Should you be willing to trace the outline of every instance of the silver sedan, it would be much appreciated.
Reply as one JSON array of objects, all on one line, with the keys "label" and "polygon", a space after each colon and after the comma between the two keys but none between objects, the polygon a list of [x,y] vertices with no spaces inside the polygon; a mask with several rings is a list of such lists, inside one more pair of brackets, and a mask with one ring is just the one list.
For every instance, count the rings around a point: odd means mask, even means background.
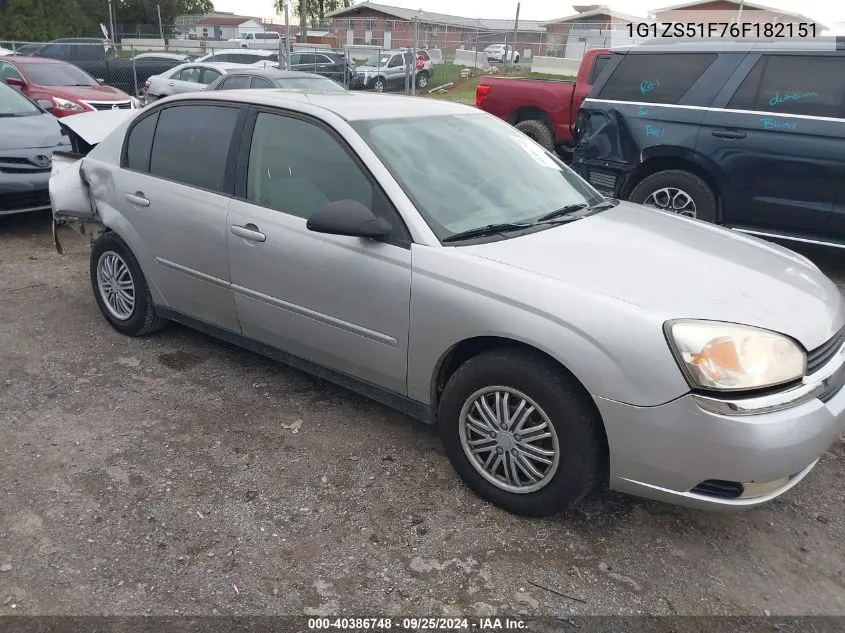
[{"label": "silver sedan", "polygon": [[147,104],[162,98],[178,94],[191,93],[206,90],[208,86],[225,75],[229,71],[233,69],[242,69],[244,65],[231,63],[189,62],[175,67],[161,74],[149,77],[144,86],[144,103]]},{"label": "silver sedan", "polygon": [[[514,513],[536,516],[567,510],[598,485],[651,498],[706,508],[740,508],[758,505],[786,492],[806,476],[845,426],[845,302],[834,284],[802,255],[720,227],[603,197],[554,156],[507,124],[474,108],[426,99],[354,93],[326,94],[256,91],[201,93],[152,105],[123,123],[82,159],[57,160],[49,187],[56,221],[71,223],[93,238],[90,273],[94,297],[106,321],[121,334],[141,337],[175,320],[313,373],[437,425],[450,460],[465,483],[484,498]],[[83,128],[91,145],[106,128],[70,116],[62,125]]]}]

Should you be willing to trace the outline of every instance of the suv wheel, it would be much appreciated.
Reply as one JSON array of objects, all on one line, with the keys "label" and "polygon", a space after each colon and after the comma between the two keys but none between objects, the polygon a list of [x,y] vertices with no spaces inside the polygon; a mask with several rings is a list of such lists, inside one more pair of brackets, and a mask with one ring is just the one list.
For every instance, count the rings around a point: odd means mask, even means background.
[{"label": "suv wheel", "polygon": [[423,72],[418,74],[417,75],[417,87],[423,89],[427,88],[429,77],[427,72]]},{"label": "suv wheel", "polygon": [[715,222],[717,204],[715,195],[705,181],[695,174],[681,170],[666,170],[650,175],[637,185],[628,197],[630,201],[677,214],[710,222]]},{"label": "suv wheel", "polygon": [[385,91],[386,85],[384,78],[378,77],[373,84],[373,90],[380,93]]},{"label": "suv wheel", "polygon": [[585,392],[576,381],[548,359],[525,350],[506,348],[482,353],[463,364],[449,380],[442,395],[438,411],[439,429],[450,461],[464,482],[483,498],[512,513],[528,516],[545,516],[568,510],[579,502],[603,478],[605,442],[600,417]]},{"label": "suv wheel", "polygon": [[93,244],[90,261],[90,276],[96,302],[102,314],[112,327],[121,333],[130,336],[140,336],[161,329],[168,321],[157,316],[147,283],[136,259],[124,242],[113,233],[105,233]]},{"label": "suv wheel", "polygon": [[520,59],[520,58],[519,54],[515,54],[517,55],[514,58],[514,63],[519,63]]},{"label": "suv wheel", "polygon": [[524,134],[538,143],[546,149],[553,152],[555,148],[554,136],[551,129],[543,121],[537,120],[525,120],[516,124],[515,127]]}]

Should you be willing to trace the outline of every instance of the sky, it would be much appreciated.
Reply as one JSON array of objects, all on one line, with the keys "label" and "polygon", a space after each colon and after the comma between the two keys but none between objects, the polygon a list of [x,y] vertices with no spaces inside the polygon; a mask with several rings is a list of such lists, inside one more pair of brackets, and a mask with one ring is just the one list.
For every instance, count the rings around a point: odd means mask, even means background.
[{"label": "sky", "polygon": [[[507,18],[515,15],[517,0],[379,0],[382,4],[476,18]],[[834,23],[845,22],[845,3],[841,0],[749,0],[775,8],[800,13],[828,26]],[[520,19],[544,20],[567,16],[575,13],[570,4],[564,4],[550,0],[521,0]],[[645,16],[650,10],[680,4],[686,0],[626,0],[622,1],[606,0],[585,0],[580,2],[576,0],[575,4],[604,4],[615,10],[629,14]],[[228,11],[240,14],[264,18],[273,17],[275,13],[273,0],[214,0],[215,8],[220,11]]]}]

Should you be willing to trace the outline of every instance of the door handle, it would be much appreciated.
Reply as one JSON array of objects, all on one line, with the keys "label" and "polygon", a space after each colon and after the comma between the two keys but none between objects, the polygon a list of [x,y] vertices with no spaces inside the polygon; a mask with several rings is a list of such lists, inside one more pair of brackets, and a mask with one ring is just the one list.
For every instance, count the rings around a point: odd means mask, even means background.
[{"label": "door handle", "polygon": [[137,206],[144,207],[150,207],[150,201],[144,196],[143,192],[138,191],[133,194],[127,193],[125,195],[125,199],[129,202]]},{"label": "door handle", "polygon": [[174,86],[176,84],[173,82],[168,82],[169,87],[170,86]]},{"label": "door handle", "polygon": [[256,226],[252,224],[248,224],[244,226],[232,225],[230,228],[231,233],[235,235],[251,241],[262,242],[266,242],[266,235],[260,232]]},{"label": "door handle", "polygon": [[711,134],[716,137],[730,139],[741,139],[746,137],[746,132],[742,131],[734,130],[716,129],[718,130],[712,130]]}]

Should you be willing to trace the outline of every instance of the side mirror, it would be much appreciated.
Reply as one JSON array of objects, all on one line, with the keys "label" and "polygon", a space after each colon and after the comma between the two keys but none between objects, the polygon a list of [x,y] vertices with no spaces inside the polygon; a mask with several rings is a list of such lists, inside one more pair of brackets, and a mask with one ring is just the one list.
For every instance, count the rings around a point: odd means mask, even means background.
[{"label": "side mirror", "polygon": [[105,83],[105,79],[99,78],[97,78],[96,81],[99,85],[104,85]]},{"label": "side mirror", "polygon": [[53,108],[53,102],[49,100],[42,99],[37,101],[37,105],[43,110],[47,112],[52,112]]},{"label": "side mirror", "polygon": [[20,89],[26,86],[26,82],[22,79],[18,77],[6,77],[4,81],[7,85],[11,86],[11,87]]},{"label": "side mirror", "polygon": [[386,238],[391,232],[392,228],[387,221],[374,215],[372,211],[357,201],[347,199],[329,203],[316,211],[307,221],[307,228],[314,232],[346,236],[380,239]]}]

